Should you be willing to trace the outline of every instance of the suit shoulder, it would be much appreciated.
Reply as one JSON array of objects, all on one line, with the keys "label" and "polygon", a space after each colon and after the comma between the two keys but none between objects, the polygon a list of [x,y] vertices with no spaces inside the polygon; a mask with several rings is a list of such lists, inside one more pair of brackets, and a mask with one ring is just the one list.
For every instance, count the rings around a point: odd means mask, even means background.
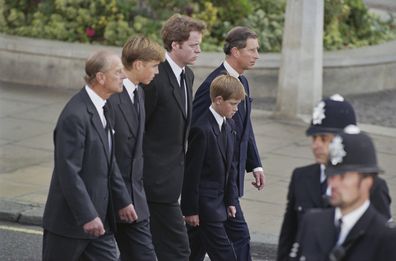
[{"label": "suit shoulder", "polygon": [[315,164],[308,165],[295,168],[293,171],[293,176],[299,176],[303,175],[307,173],[311,173],[318,172],[320,169],[320,165],[315,163]]}]

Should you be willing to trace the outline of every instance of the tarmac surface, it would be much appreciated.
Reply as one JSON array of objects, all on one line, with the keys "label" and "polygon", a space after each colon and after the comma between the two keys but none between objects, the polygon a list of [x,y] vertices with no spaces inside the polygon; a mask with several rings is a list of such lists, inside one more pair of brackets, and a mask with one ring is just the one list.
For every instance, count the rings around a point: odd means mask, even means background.
[{"label": "tarmac surface", "polygon": [[[78,90],[63,90],[33,87],[0,82],[0,220],[30,224],[40,225],[53,167],[53,151],[52,132],[60,112],[69,98]],[[252,116],[256,138],[267,179],[267,183],[263,191],[256,191],[250,183],[253,179],[251,174],[246,174],[245,195],[241,201],[245,216],[250,227],[254,260],[275,260],[276,245],[285,208],[287,188],[292,170],[296,167],[313,163],[313,157],[310,150],[310,139],[305,136],[305,130],[308,125],[308,115],[305,120],[288,120],[276,119],[271,116],[275,103],[273,99],[258,99],[253,101],[255,105]],[[388,183],[392,198],[396,198],[396,98],[396,91],[348,97],[356,107],[362,129],[369,132],[373,138],[377,149],[380,166],[385,170],[384,178]],[[396,205],[392,204],[392,212],[396,213]]]}]

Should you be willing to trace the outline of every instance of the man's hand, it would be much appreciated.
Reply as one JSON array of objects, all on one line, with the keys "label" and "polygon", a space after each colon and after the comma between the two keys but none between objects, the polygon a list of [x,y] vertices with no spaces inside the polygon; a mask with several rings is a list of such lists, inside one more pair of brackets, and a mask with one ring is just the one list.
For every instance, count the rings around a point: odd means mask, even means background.
[{"label": "man's hand", "polygon": [[98,237],[105,234],[105,232],[103,224],[100,218],[98,217],[96,217],[96,218],[85,224],[83,226],[84,231],[88,234]]},{"label": "man's hand", "polygon": [[229,206],[227,210],[228,216],[231,217],[235,218],[236,216],[236,207],[234,206]]},{"label": "man's hand", "polygon": [[138,218],[137,214],[132,204],[129,204],[128,206],[121,209],[118,212],[119,215],[121,220],[124,221],[131,223],[137,220]]},{"label": "man's hand", "polygon": [[255,178],[255,180],[256,181],[252,182],[252,185],[258,189],[258,190],[262,190],[264,187],[266,182],[266,178],[264,172],[262,171],[254,171],[253,174]]},{"label": "man's hand", "polygon": [[185,222],[190,225],[194,227],[197,226],[199,226],[199,215],[193,215],[191,216],[186,216],[185,218]]}]

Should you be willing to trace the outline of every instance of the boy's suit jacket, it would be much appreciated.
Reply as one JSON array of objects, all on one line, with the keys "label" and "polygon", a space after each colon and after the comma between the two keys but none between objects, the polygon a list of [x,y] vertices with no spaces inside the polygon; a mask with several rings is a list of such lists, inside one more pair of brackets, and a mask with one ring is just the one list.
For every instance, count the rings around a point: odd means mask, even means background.
[{"label": "boy's suit jacket", "polygon": [[144,99],[144,94],[142,88],[138,86],[137,95],[139,111],[137,112],[126,89],[124,87],[122,93],[117,94],[113,94],[109,100],[114,110],[114,124],[113,124],[115,132],[114,136],[115,140],[115,154],[118,165],[127,188],[132,200],[135,209],[138,216],[137,222],[147,219],[149,216],[149,212],[143,184],[143,153],[142,148],[145,118]]},{"label": "boy's suit jacket", "polygon": [[[236,154],[238,166],[237,168],[238,172],[237,183],[239,197],[243,197],[245,171],[251,172],[254,168],[262,166],[257,148],[250,117],[252,106],[252,99],[250,96],[249,85],[247,79],[243,76],[241,76],[241,81],[245,89],[246,95],[245,101],[240,103],[238,107],[238,112],[233,117],[235,124],[236,137],[237,141],[234,149]],[[211,103],[209,92],[210,92],[210,85],[217,76],[228,73],[222,63],[220,66],[211,73],[199,87],[196,92],[193,103],[193,111],[192,124],[207,110]],[[247,109],[241,109],[243,105]],[[243,116],[242,112],[247,112]]]},{"label": "boy's suit jacket", "polygon": [[235,141],[235,134],[230,126],[232,120],[227,120],[226,130],[227,140],[227,147],[225,148],[222,140],[222,135],[219,126],[210,110],[208,108],[206,113],[192,126],[189,137],[189,146],[186,158],[186,167],[181,200],[181,205],[182,211],[184,216],[199,215],[200,220],[208,222],[219,222],[227,220],[226,206],[234,205],[237,199],[236,174],[235,167],[233,161],[233,148]]}]

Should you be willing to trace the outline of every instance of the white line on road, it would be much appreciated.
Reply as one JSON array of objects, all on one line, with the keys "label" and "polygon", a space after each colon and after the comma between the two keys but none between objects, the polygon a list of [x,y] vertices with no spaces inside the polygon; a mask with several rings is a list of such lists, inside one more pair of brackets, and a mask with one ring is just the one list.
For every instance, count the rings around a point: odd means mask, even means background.
[{"label": "white line on road", "polygon": [[9,226],[6,226],[0,225],[0,230],[5,230],[24,233],[30,234],[43,235],[43,232],[41,231],[30,229],[21,228]]}]

